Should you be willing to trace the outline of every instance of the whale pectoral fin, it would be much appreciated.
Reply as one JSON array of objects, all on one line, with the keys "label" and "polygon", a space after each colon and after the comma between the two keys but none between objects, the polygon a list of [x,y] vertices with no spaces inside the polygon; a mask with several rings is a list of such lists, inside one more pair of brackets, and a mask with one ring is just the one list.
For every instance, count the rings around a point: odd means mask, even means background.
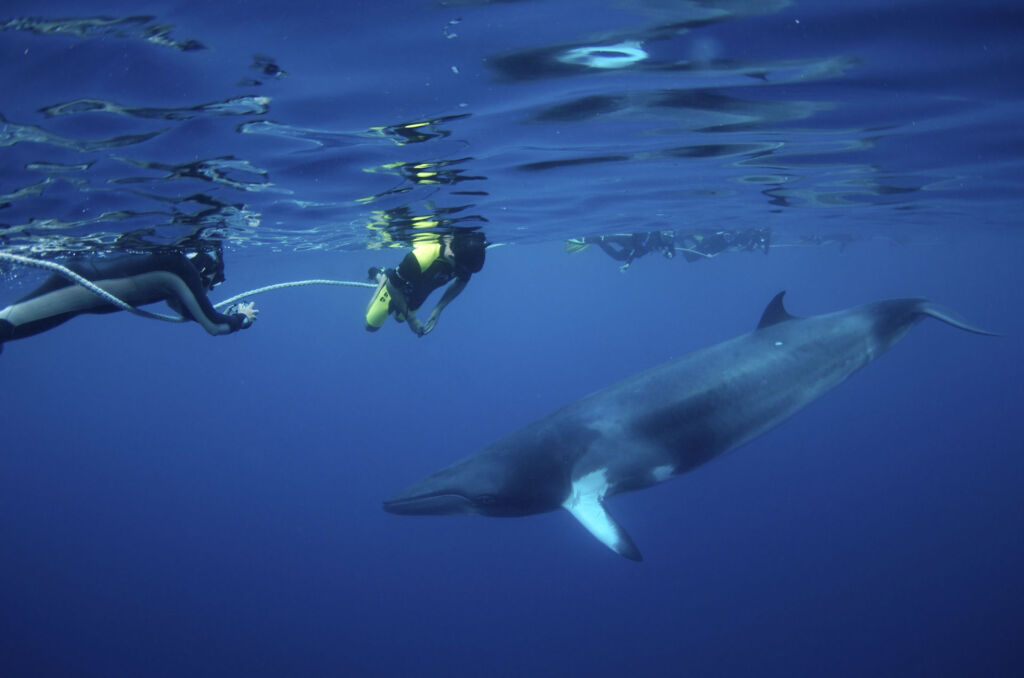
[{"label": "whale pectoral fin", "polygon": [[618,554],[635,561],[642,561],[642,556],[628,534],[610,515],[597,495],[580,495],[574,494],[563,505],[593,536]]}]

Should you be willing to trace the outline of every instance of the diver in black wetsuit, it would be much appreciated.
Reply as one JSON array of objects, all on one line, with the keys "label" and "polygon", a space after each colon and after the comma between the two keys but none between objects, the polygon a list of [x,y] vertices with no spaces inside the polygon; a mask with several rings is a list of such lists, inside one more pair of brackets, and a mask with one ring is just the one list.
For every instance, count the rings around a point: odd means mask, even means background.
[{"label": "diver in black wetsuit", "polygon": [[699,260],[703,258],[711,258],[725,251],[751,251],[760,250],[767,254],[769,250],[771,233],[769,228],[752,228],[740,230],[699,230],[688,233],[680,234],[677,238],[677,243],[686,261],[690,262]]},{"label": "diver in black wetsuit", "polygon": [[626,271],[630,267],[634,260],[652,252],[662,252],[666,258],[673,258],[675,251],[675,234],[671,231],[652,231],[627,234],[622,234],[599,236],[588,236],[584,238],[570,240],[567,249],[576,251],[590,244],[596,244],[609,256],[617,261],[625,262],[619,267],[622,272]]},{"label": "diver in black wetsuit", "polygon": [[[221,249],[201,246],[195,249],[163,254],[128,255],[115,258],[69,263],[67,267],[133,307],[164,301],[184,318],[197,322],[212,335],[228,334],[250,326],[259,314],[252,303],[238,305],[228,309],[227,315],[216,312],[206,293],[224,280],[224,267]],[[0,311],[0,351],[5,342],[38,334],[61,324],[82,313],[104,314],[121,310],[93,293],[55,273],[28,295]]]},{"label": "diver in black wetsuit", "polygon": [[[396,269],[370,269],[371,279],[377,281],[379,285],[367,308],[365,319],[365,330],[376,331],[383,325],[389,315],[393,315],[398,322],[407,321],[411,330],[421,337],[432,331],[445,307],[461,293],[473,274],[479,272],[484,265],[487,245],[485,235],[479,232],[457,232],[442,235],[434,239],[424,239],[414,245],[413,250],[405,256]],[[432,292],[452,281],[426,321],[421,323],[415,314]]]}]

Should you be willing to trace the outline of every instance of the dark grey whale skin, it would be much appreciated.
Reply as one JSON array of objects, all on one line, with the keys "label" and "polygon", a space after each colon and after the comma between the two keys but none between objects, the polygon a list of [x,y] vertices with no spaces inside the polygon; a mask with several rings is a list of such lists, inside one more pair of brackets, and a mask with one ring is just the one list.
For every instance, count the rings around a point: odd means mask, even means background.
[{"label": "dark grey whale skin", "polygon": [[603,510],[606,496],[642,489],[695,468],[769,430],[825,394],[893,346],[920,320],[929,316],[969,332],[993,334],[967,324],[954,313],[924,299],[890,299],[820,316],[797,318],[785,311],[782,291],[771,301],[754,331],[666,363],[591,394],[531,424],[464,459],[425,478],[384,501],[385,511],[406,515],[464,513],[516,517],[568,508],[601,541],[627,558],[642,559],[627,533]]}]

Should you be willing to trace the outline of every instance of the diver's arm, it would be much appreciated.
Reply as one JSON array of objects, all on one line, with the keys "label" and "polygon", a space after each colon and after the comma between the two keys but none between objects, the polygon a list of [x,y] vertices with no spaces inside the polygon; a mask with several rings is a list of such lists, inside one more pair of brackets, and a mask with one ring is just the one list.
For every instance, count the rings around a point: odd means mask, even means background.
[{"label": "diver's arm", "polygon": [[182,256],[183,265],[174,266],[177,281],[170,285],[167,304],[183,316],[200,324],[209,334],[217,336],[231,333],[250,327],[257,313],[252,304],[239,306],[239,312],[234,312],[234,307],[226,314],[221,314],[214,308],[202,286],[198,271]]},{"label": "diver's arm", "polygon": [[409,308],[408,301],[402,289],[401,289],[391,281],[390,277],[385,275],[384,279],[390,298],[390,309],[396,320],[401,321],[406,320],[411,331],[418,336],[422,336],[423,332],[423,326],[416,316],[414,311]]},{"label": "diver's arm", "polygon": [[[168,300],[168,304],[176,310],[183,310],[182,315],[198,323],[210,334],[216,336],[233,333],[251,326],[258,312],[252,303],[229,307],[228,313],[222,314],[214,309],[205,294],[194,297],[190,295],[179,299]],[[245,305],[245,309],[240,308]]]},{"label": "diver's arm", "polygon": [[468,282],[468,278],[456,278],[448,287],[432,311],[427,321],[423,326],[421,336],[430,332],[435,326],[443,309],[464,290]]},{"label": "diver's arm", "polygon": [[406,316],[406,320],[411,331],[415,334],[420,337],[424,336],[429,330],[426,330],[424,324],[416,317],[415,313],[410,311]]}]

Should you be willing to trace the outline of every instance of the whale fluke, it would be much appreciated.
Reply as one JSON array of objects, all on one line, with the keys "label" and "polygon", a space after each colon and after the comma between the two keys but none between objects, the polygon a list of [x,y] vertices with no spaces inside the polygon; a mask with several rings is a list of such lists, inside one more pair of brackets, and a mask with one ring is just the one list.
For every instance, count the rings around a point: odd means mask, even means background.
[{"label": "whale fluke", "polygon": [[927,300],[924,300],[921,305],[920,312],[948,324],[965,331],[986,336],[1003,336],[1002,334],[979,328],[971,324],[956,312],[943,306]]}]

